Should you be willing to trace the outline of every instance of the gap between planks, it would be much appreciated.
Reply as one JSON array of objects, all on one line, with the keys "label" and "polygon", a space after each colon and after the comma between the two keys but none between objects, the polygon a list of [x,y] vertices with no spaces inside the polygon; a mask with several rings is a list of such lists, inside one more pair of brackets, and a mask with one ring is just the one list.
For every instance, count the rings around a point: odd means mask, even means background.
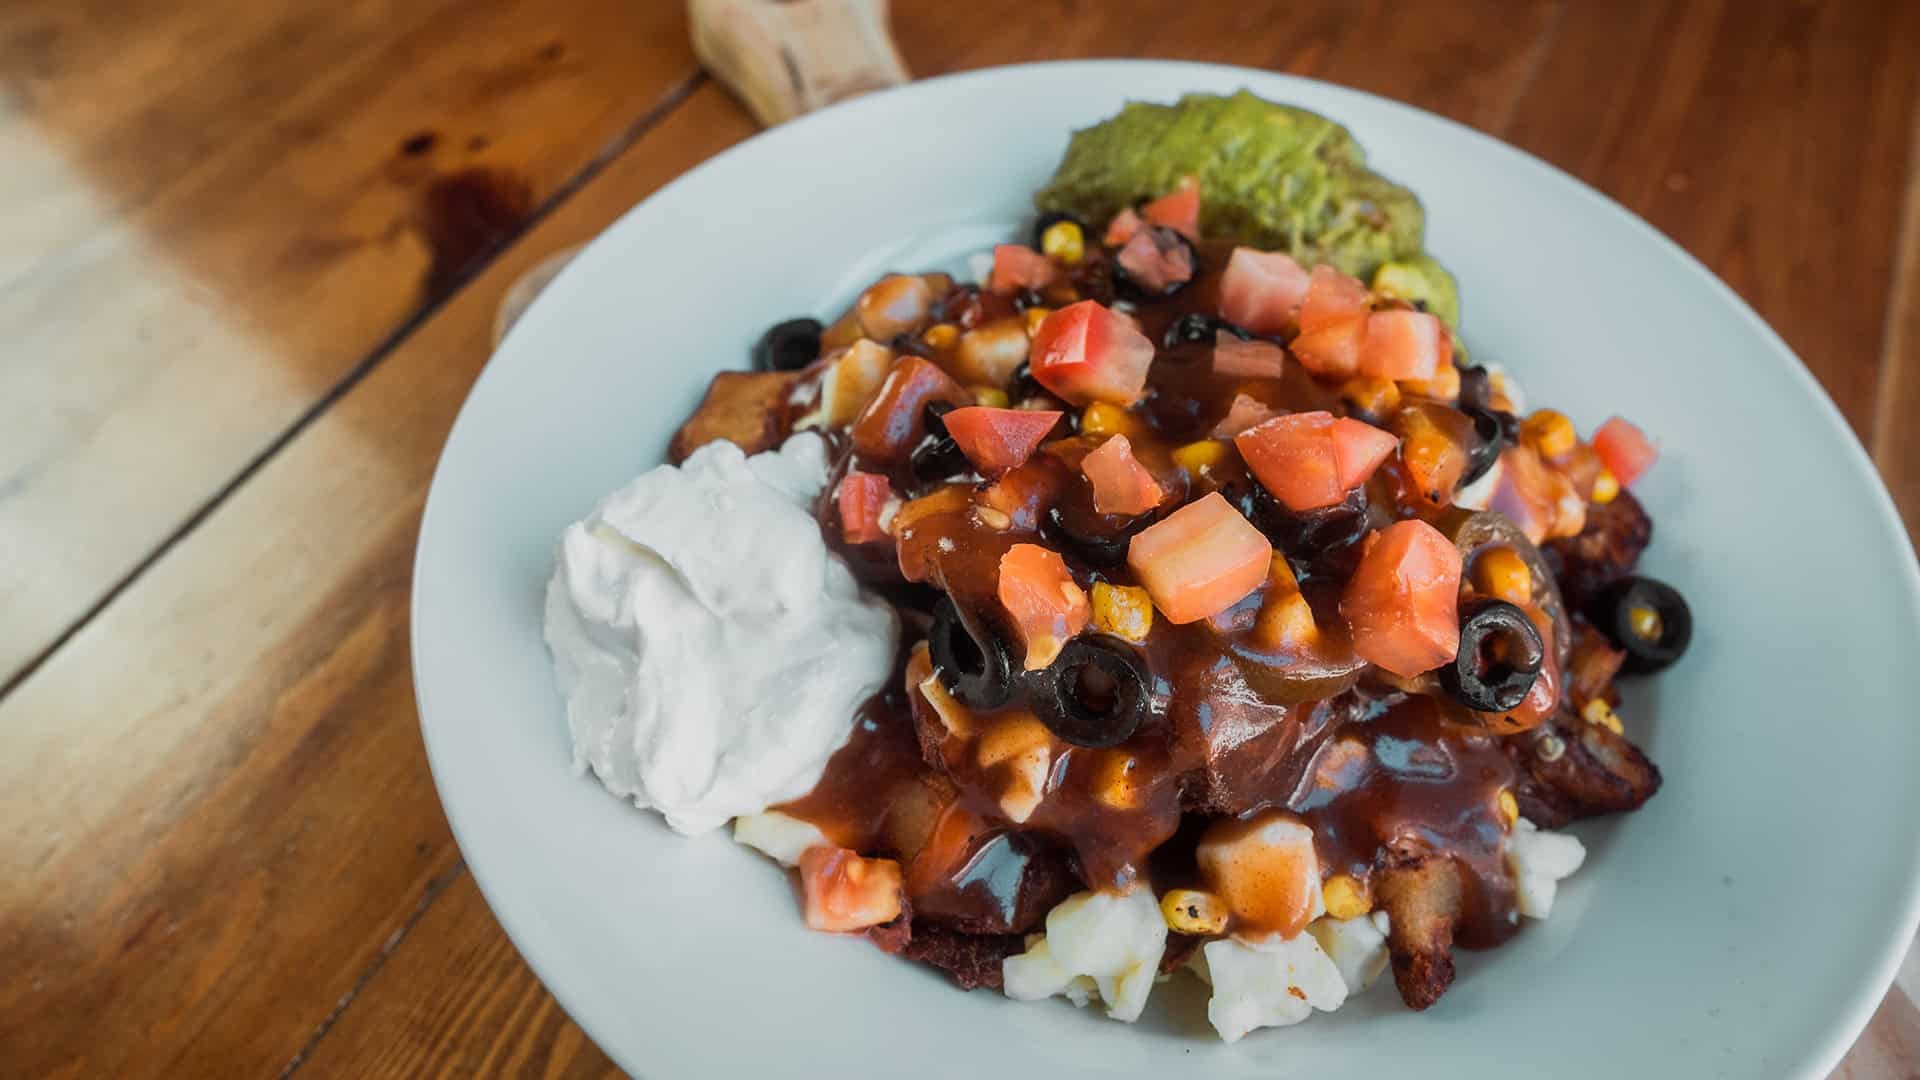
[{"label": "gap between planks", "polygon": [[0,685],[0,701],[22,685],[165,556],[189,536],[265,466],[364,379],[473,280],[581,188],[594,179],[707,81],[705,70],[698,70],[672,87],[571,176],[564,181],[486,255],[471,261],[449,286],[402,321],[268,443],[88,607]]}]

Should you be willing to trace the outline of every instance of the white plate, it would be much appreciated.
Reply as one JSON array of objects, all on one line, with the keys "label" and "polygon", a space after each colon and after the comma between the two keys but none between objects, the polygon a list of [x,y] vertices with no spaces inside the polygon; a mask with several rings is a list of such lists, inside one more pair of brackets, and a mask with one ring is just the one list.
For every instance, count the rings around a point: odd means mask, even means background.
[{"label": "white plate", "polygon": [[[413,613],[417,693],[435,778],[465,858],[502,925],[571,1015],[627,1070],[657,1078],[874,1075],[1108,1077],[1393,1075],[1397,1068],[1466,1076],[1823,1076],[1867,1022],[1915,928],[1920,784],[1920,713],[1910,692],[1920,660],[1920,576],[1889,499],[1837,411],[1781,341],[1726,287],[1654,230],[1576,181],[1493,139],[1403,105],[1307,80],[1236,68],[1157,62],[1093,62],[998,69],[924,82],[831,109],[757,137],[696,169],[626,215],[567,269],[515,328],[472,391],[443,453],[421,530]],[[715,370],[743,365],[750,342],[772,321],[806,311],[828,317],[881,269],[943,259],[1012,232],[1071,132],[1135,100],[1241,88],[1322,112],[1351,127],[1381,171],[1414,187],[1429,209],[1429,247],[1459,275],[1474,355],[1512,368],[1535,401],[1566,409],[1584,431],[1618,411],[1659,436],[1664,456],[1641,490],[1659,524],[1646,569],[1685,590],[1699,622],[1690,656],[1666,677],[1633,686],[1623,715],[1666,774],[1666,788],[1640,813],[1579,828],[1592,853],[1548,920],[1494,953],[1464,954],[1458,983],[1433,1011],[1413,1014],[1385,984],[1339,1012],[1223,1047],[1212,1038],[1191,979],[1157,988],[1146,1021],[1129,1028],[1059,1001],[1017,1005],[992,992],[959,993],[941,977],[854,940],[807,933],[784,874],[720,834],[685,841],[568,770],[568,740],[540,631],[540,599],[558,533],[606,492],[653,464]]]}]

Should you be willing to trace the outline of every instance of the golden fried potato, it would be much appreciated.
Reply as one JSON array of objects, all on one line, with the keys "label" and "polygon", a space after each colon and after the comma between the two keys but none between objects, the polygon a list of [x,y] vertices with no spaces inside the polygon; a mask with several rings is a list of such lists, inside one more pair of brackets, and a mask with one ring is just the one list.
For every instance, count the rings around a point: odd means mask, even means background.
[{"label": "golden fried potato", "polygon": [[796,372],[721,372],[714,377],[700,406],[675,434],[669,449],[669,461],[677,465],[701,446],[721,438],[735,443],[749,455],[777,447],[791,431],[792,411],[788,398],[800,374]]}]

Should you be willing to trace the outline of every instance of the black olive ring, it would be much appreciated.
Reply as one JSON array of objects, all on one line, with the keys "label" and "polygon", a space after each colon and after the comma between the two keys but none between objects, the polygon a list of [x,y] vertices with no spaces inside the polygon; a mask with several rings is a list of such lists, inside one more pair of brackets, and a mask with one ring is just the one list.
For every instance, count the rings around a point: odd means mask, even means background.
[{"label": "black olive ring", "polygon": [[[1480,599],[1463,604],[1459,648],[1454,661],[1439,668],[1440,682],[1450,694],[1468,708],[1479,712],[1498,713],[1518,708],[1532,688],[1545,663],[1545,645],[1530,617],[1516,605],[1502,600]],[[1491,656],[1488,645],[1500,646]]]},{"label": "black olive ring", "polygon": [[1013,683],[1010,650],[1004,641],[966,616],[948,595],[935,604],[929,634],[929,645],[937,679],[963,704],[973,709],[990,710],[1004,705],[1013,695]]},{"label": "black olive ring", "polygon": [[[1030,700],[1036,714],[1056,736],[1074,745],[1091,748],[1103,748],[1119,745],[1135,733],[1148,711],[1148,683],[1135,656],[1117,646],[1077,639],[1067,644],[1052,665],[1028,676]],[[1089,675],[1097,681],[1089,686]]]},{"label": "black olive ring", "polygon": [[1594,598],[1588,616],[1607,638],[1628,654],[1622,670],[1637,675],[1660,671],[1677,661],[1689,646],[1693,630],[1690,608],[1677,590],[1656,579],[1630,575],[1613,583]]},{"label": "black olive ring", "polygon": [[956,407],[946,401],[933,401],[928,403],[923,413],[926,435],[910,454],[909,468],[915,482],[924,485],[935,484],[971,470],[972,466],[946,429],[944,417]]},{"label": "black olive ring", "polygon": [[1219,333],[1224,332],[1243,340],[1251,340],[1249,332],[1223,319],[1197,312],[1181,315],[1169,326],[1163,337],[1163,348],[1171,348],[1185,344],[1215,344]]},{"label": "black olive ring", "polygon": [[765,332],[752,350],[753,367],[760,371],[790,371],[802,369],[815,361],[820,354],[823,326],[818,320],[802,317],[777,323]]},{"label": "black olive ring", "polygon": [[1469,454],[1468,465],[1457,486],[1463,488],[1481,479],[1495,464],[1508,440],[1505,426],[1499,413],[1479,405],[1463,405],[1462,410],[1473,422],[1476,440]]}]

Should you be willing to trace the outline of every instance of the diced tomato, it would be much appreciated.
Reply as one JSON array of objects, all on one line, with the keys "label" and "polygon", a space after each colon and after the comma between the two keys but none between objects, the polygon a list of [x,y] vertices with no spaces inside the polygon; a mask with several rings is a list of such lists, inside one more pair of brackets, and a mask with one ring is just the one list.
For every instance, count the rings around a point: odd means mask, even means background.
[{"label": "diced tomato", "polygon": [[804,896],[804,915],[807,926],[817,931],[845,933],[859,931],[893,921],[902,913],[902,876],[899,864],[892,859],[867,859],[848,849],[816,845],[800,855],[799,864]]},{"label": "diced tomato", "polygon": [[1361,657],[1403,678],[1411,678],[1453,659],[1460,645],[1457,609],[1462,563],[1460,551],[1434,527],[1416,518],[1397,522],[1367,537],[1359,564],[1344,591],[1339,609],[1349,625],[1354,651]]},{"label": "diced tomato", "polygon": [[1034,378],[1055,395],[1078,407],[1100,400],[1117,405],[1133,405],[1143,394],[1148,369],[1154,358],[1154,346],[1133,321],[1091,300],[1084,300],[1052,312],[1043,321],[1034,336],[1030,351],[1030,369]]},{"label": "diced tomato", "polygon": [[1658,451],[1638,427],[1616,415],[1607,420],[1595,433],[1591,441],[1592,448],[1622,487],[1630,486],[1648,470],[1657,458]]},{"label": "diced tomato", "polygon": [[1194,241],[1199,241],[1200,191],[1198,177],[1190,175],[1182,179],[1179,186],[1172,192],[1148,203],[1140,211],[1147,222],[1172,228]]},{"label": "diced tomato", "polygon": [[1318,375],[1342,378],[1354,375],[1359,369],[1360,355],[1365,339],[1368,319],[1364,316],[1355,316],[1301,332],[1288,346],[1302,366]]},{"label": "diced tomato", "polygon": [[1123,247],[1146,223],[1133,208],[1127,207],[1116,213],[1110,222],[1103,238],[1104,245],[1111,248]]},{"label": "diced tomato", "polygon": [[1245,341],[1222,331],[1217,336],[1213,357],[1213,368],[1216,374],[1234,378],[1280,378],[1284,371],[1285,353],[1279,346],[1269,341],[1259,340]]},{"label": "diced tomato", "polygon": [[936,365],[921,357],[909,355],[897,360],[877,393],[851,428],[851,442],[860,454],[875,461],[891,463],[903,460],[925,434],[924,410],[929,401],[944,401],[958,406],[973,404],[973,396]]},{"label": "diced tomato", "polygon": [[1060,555],[1036,544],[1015,544],[1000,559],[997,595],[1010,616],[1025,651],[1025,668],[1038,671],[1052,663],[1066,643],[1085,629],[1092,615],[1086,592],[1075,582]]},{"label": "diced tomato", "polygon": [[1356,317],[1365,316],[1370,310],[1370,295],[1365,285],[1353,276],[1346,274],[1327,264],[1320,264],[1312,269],[1298,316],[1299,329],[1304,334],[1345,322]]},{"label": "diced tomato", "polygon": [[992,269],[988,285],[990,291],[1006,295],[1012,295],[1024,289],[1041,289],[1053,283],[1058,278],[1059,268],[1047,256],[1023,245],[1002,243],[994,248]]},{"label": "diced tomato", "polygon": [[1164,496],[1164,492],[1152,475],[1133,454],[1130,441],[1123,435],[1114,435],[1082,459],[1081,469],[1093,486],[1095,508],[1102,514],[1137,515],[1155,508]]},{"label": "diced tomato", "polygon": [[1443,347],[1451,344],[1437,316],[1417,311],[1398,309],[1371,313],[1367,319],[1366,332],[1359,359],[1359,369],[1362,374],[1378,378],[1421,380],[1433,378],[1441,364]]},{"label": "diced tomato", "polygon": [[844,477],[838,490],[838,506],[843,525],[843,533],[847,543],[862,544],[886,539],[888,535],[881,521],[887,503],[894,495],[887,477],[851,470]]},{"label": "diced tomato", "polygon": [[1302,512],[1341,503],[1348,491],[1365,482],[1398,444],[1394,435],[1357,420],[1334,417],[1325,410],[1277,416],[1239,434],[1234,440],[1244,460],[1265,488],[1291,510]]},{"label": "diced tomato", "polygon": [[1152,225],[1135,232],[1115,256],[1115,261],[1133,283],[1150,294],[1158,295],[1168,293],[1191,280],[1198,270],[1193,250],[1177,232],[1166,226]]},{"label": "diced tomato", "polygon": [[1127,562],[1148,591],[1156,607],[1173,623],[1182,624],[1208,618],[1233,606],[1257,588],[1266,577],[1273,549],[1267,539],[1217,491],[1181,508],[1135,536],[1130,543]]},{"label": "diced tomato", "polygon": [[1216,425],[1211,434],[1213,438],[1233,438],[1250,429],[1275,417],[1275,410],[1246,394],[1237,394],[1230,406],[1228,414]]},{"label": "diced tomato", "polygon": [[1064,414],[1058,411],[1020,410],[969,405],[949,413],[943,419],[948,433],[968,459],[984,476],[996,476],[1022,464],[1030,457]]},{"label": "diced tomato", "polygon": [[1278,252],[1263,252],[1247,247],[1237,247],[1232,251],[1220,282],[1218,311],[1223,318],[1256,334],[1278,335],[1292,326],[1308,291],[1310,276],[1290,255]]}]

